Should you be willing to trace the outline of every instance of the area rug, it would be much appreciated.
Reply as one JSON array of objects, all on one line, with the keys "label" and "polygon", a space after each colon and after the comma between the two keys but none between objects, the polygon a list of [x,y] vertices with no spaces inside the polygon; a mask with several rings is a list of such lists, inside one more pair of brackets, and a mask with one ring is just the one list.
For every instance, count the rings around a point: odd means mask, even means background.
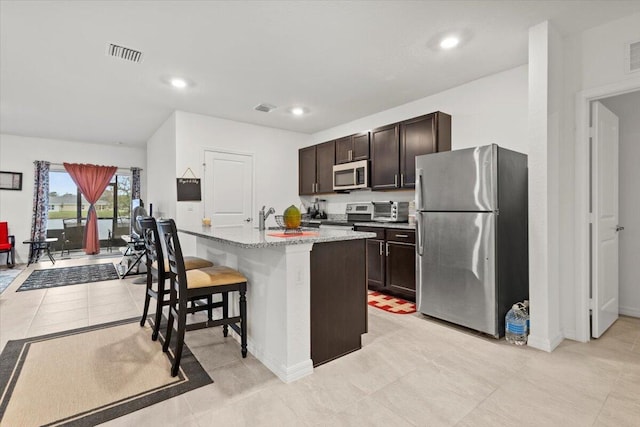
[{"label": "area rug", "polygon": [[368,291],[368,305],[396,314],[408,314],[416,312],[416,305],[414,303],[377,292],[373,291]]},{"label": "area rug", "polygon": [[18,268],[14,268],[0,269],[0,295],[13,281],[23,270]]},{"label": "area rug", "polygon": [[35,270],[31,274],[16,291],[23,291],[71,285],[118,279],[119,277],[113,263],[103,263],[69,267]]},{"label": "area rug", "polygon": [[170,362],[162,350],[160,341],[152,341],[150,326],[141,327],[136,318],[21,340],[8,342],[0,357],[0,425],[25,427],[46,425],[81,426],[94,426],[213,382],[185,344],[179,376],[170,377]]}]

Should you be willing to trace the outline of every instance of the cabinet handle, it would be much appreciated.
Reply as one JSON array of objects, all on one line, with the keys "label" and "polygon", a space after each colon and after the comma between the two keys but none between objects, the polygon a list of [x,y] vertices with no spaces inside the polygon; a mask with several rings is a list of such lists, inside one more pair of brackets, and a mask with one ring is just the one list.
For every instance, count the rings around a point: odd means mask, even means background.
[{"label": "cabinet handle", "polygon": [[389,254],[389,244],[387,241],[386,246],[386,255],[388,258]]},{"label": "cabinet handle", "polygon": [[383,254],[383,242],[380,242],[379,245],[379,255],[382,256]]},{"label": "cabinet handle", "polygon": [[315,183],[312,183],[312,188],[311,192],[314,193],[315,191]]},{"label": "cabinet handle", "polygon": [[315,192],[318,193],[319,191],[319,183],[315,183]]},{"label": "cabinet handle", "polygon": [[398,185],[398,176],[396,173],[394,176],[394,187],[396,187],[397,189]]},{"label": "cabinet handle", "polygon": [[404,187],[404,174],[402,174],[400,175],[401,179],[401,187]]},{"label": "cabinet handle", "polygon": [[408,238],[409,236],[405,234],[396,234],[395,237],[402,238]]},{"label": "cabinet handle", "polygon": [[352,161],[353,159],[352,150],[348,150],[348,157],[349,161]]}]

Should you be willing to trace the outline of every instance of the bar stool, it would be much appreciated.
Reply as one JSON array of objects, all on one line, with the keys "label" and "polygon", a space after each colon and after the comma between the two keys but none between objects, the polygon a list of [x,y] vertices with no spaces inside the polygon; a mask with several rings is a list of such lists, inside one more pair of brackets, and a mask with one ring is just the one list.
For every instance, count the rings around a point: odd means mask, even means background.
[{"label": "bar stool", "polygon": [[[169,290],[165,285],[165,280],[171,276],[168,263],[163,254],[163,250],[155,218],[151,217],[138,217],[137,221],[140,225],[145,246],[146,268],[147,272],[146,279],[146,284],[145,301],[140,325],[143,327],[146,321],[151,298],[156,299],[156,313],[153,327],[152,340],[157,340],[160,322],[162,317],[162,308],[169,304]],[[197,257],[189,256],[184,258],[185,268],[189,270],[214,266],[213,262]],[[201,310],[208,309],[209,318],[212,318],[212,309],[207,306],[199,306]],[[157,278],[157,290],[153,289],[153,283],[154,273]],[[211,305],[212,300],[210,298],[207,305]],[[192,306],[196,306],[196,302],[192,300]]]},{"label": "bar stool", "polygon": [[[241,337],[241,353],[243,358],[247,356],[246,296],[247,280],[240,272],[224,266],[217,266],[187,271],[176,229],[174,219],[158,220],[157,226],[160,234],[164,239],[171,275],[169,313],[167,328],[163,351],[167,352],[169,348],[173,329],[174,318],[177,318],[177,328],[176,345],[171,373],[175,377],[178,373],[180,361],[183,348],[185,331],[223,325],[223,333],[226,338],[228,334],[228,325]],[[220,319],[186,325],[186,316],[197,308],[187,308],[187,302],[194,298],[210,297],[216,294],[222,294],[223,298],[222,302],[211,303],[207,305],[214,307],[222,307],[224,316]],[[228,292],[239,291],[239,316],[229,317],[228,308]]]}]

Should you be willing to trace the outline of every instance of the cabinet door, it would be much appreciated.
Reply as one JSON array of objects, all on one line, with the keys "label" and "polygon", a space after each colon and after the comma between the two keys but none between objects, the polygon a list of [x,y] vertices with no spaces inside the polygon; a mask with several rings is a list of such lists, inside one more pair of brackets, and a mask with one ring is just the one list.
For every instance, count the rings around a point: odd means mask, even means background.
[{"label": "cabinet door", "polygon": [[351,137],[344,137],[335,141],[336,159],[336,164],[347,163],[351,161],[352,149],[352,141]]},{"label": "cabinet door", "polygon": [[309,195],[314,194],[316,179],[316,146],[299,149],[299,195]]},{"label": "cabinet door", "polygon": [[415,250],[415,245],[392,242],[388,241],[386,251],[387,251],[386,262],[386,284],[389,289],[395,292],[415,301],[416,285]]},{"label": "cabinet door", "polygon": [[352,136],[352,161],[365,160],[369,160],[369,132],[358,134]]},{"label": "cabinet door", "polygon": [[371,188],[375,190],[391,189],[398,188],[399,182],[399,149],[398,124],[393,124],[376,129],[371,132],[371,144],[370,144],[372,163],[371,164]]},{"label": "cabinet door", "polygon": [[333,167],[335,163],[335,141],[332,141],[323,143],[316,146],[316,193],[324,193],[333,192]]},{"label": "cabinet door", "polygon": [[385,269],[384,240],[367,239],[366,249],[367,271],[367,286],[373,289],[380,289],[384,287],[385,283]]},{"label": "cabinet door", "polygon": [[415,187],[415,160],[416,156],[436,152],[435,114],[430,114],[400,123],[400,159],[401,187],[406,188],[411,188]]}]

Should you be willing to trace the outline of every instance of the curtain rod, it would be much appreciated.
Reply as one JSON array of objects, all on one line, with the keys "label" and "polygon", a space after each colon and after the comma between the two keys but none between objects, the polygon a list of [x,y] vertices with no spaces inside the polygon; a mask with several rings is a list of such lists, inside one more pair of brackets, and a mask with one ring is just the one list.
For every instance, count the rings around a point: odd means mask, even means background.
[{"label": "curtain rod", "polygon": [[[53,166],[60,166],[64,167],[63,163],[48,162]],[[120,170],[131,170],[132,167],[127,167],[115,166]],[[139,168],[137,169],[143,170],[143,168]]]}]

